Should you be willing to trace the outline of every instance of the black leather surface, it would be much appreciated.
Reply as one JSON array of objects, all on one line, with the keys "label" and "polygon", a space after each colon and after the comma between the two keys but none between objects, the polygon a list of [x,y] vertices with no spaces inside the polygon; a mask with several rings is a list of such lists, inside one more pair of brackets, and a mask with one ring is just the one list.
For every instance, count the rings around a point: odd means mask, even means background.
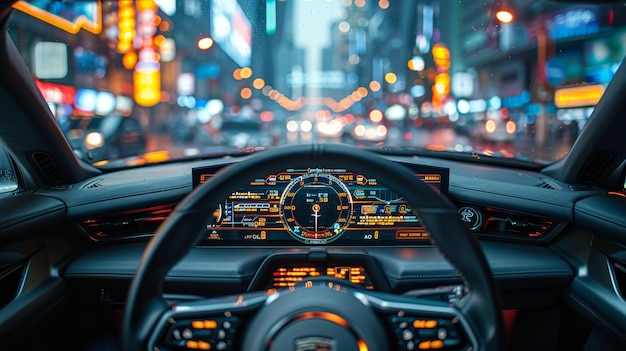
[{"label": "black leather surface", "polygon": [[[528,288],[540,288],[557,287],[565,285],[573,276],[572,268],[560,257],[545,247],[484,241],[480,244],[489,264],[493,274],[501,289]],[[459,283],[461,279],[459,275],[441,255],[436,248],[424,248],[373,248],[368,250],[370,254],[377,258],[392,287],[407,284],[431,286],[437,284]]]},{"label": "black leather surface", "polygon": [[65,204],[56,199],[31,193],[21,193],[9,198],[3,199],[0,211],[0,246],[20,240],[25,240],[33,236],[42,234],[42,228],[53,228],[64,223],[65,219]]},{"label": "black leather surface", "polygon": [[601,284],[597,281],[587,276],[582,276],[574,279],[565,294],[568,303],[572,306],[587,319],[593,323],[600,326],[611,335],[619,339],[624,344],[626,344],[626,325],[624,322],[626,319],[626,310],[624,307],[624,301],[616,295],[614,291]]},{"label": "black leather surface", "polygon": [[[191,185],[191,170],[192,164],[187,164],[184,168],[179,164],[157,166],[149,171],[145,169],[136,169],[107,174],[73,185],[71,189],[55,189],[45,188],[38,190],[39,194],[55,197],[68,204],[68,220],[72,221],[79,220],[108,213],[113,213],[161,204],[174,203],[179,201],[192,190]],[[98,185],[92,188],[87,186],[94,183]]]},{"label": "black leather surface", "polygon": [[40,318],[44,317],[46,313],[55,308],[58,304],[62,303],[65,296],[65,283],[60,279],[57,278],[48,280],[26,294],[15,300],[0,310],[0,349],[5,350],[16,350],[15,345],[11,346],[3,345],[16,339],[22,333],[26,331]]},{"label": "black leather surface", "polygon": [[[271,253],[272,249],[253,248],[249,249],[243,249],[221,247],[221,248],[194,248],[167,274],[166,279],[194,279],[198,281],[224,281],[231,280],[238,281],[251,279],[264,258]],[[97,247],[92,249],[82,255],[72,262],[65,270],[63,274],[65,278],[97,278],[128,279],[133,277],[145,247],[145,243],[133,243],[124,245]]]},{"label": "black leather surface", "polygon": [[604,194],[598,195],[584,199],[576,203],[575,208],[575,218],[576,224],[598,235],[606,236],[620,243],[626,243],[626,198],[615,195]]},{"label": "black leather surface", "polygon": [[[529,288],[535,289],[561,287],[567,284],[573,275],[571,267],[555,253],[545,247],[495,242],[481,242],[481,246],[500,289]],[[251,280],[263,259],[273,252],[272,248],[251,248],[203,247],[194,249],[167,274],[166,281],[183,280],[187,282],[216,283],[239,285],[241,281]],[[366,250],[370,255],[374,256],[393,288],[400,286],[413,288],[434,286],[440,284],[461,282],[461,278],[439,252],[437,248],[431,247],[391,248],[373,247]],[[133,276],[145,246],[142,242],[123,245],[96,247],[83,254],[71,263],[64,272],[64,277],[71,280],[106,278],[107,279],[127,281]]]}]

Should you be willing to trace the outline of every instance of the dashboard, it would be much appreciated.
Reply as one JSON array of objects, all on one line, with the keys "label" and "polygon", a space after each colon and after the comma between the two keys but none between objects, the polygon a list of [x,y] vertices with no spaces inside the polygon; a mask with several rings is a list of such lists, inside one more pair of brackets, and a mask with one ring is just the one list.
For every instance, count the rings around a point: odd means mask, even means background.
[{"label": "dashboard", "polygon": [[[427,236],[404,238],[404,233],[428,233],[428,223],[421,223],[420,214],[407,207],[401,215],[402,195],[390,192],[387,183],[394,179],[375,179],[363,169],[330,169],[321,164],[312,164],[310,168],[298,169],[285,165],[273,172],[250,174],[245,180],[205,206],[207,223],[204,237],[166,277],[164,288],[170,294],[224,295],[245,291],[288,288],[316,280],[339,281],[369,290],[400,293],[460,284],[462,279]],[[590,190],[573,190],[563,183],[551,181],[552,188],[545,187],[546,177],[538,173],[429,158],[393,157],[396,161],[436,189],[457,206],[459,217],[477,237],[498,283],[505,290],[517,289],[556,293],[553,289],[567,283],[572,277],[572,268],[548,247],[572,219],[571,203],[594,192]],[[133,276],[147,241],[185,196],[201,183],[226,170],[239,159],[218,159],[166,164],[115,172],[92,178],[70,188],[41,189],[40,194],[68,202],[67,219],[84,236],[80,237],[89,247],[64,270],[64,277],[84,292],[84,299],[102,304],[124,303],[127,280]],[[538,294],[532,292],[505,296],[505,302],[512,307],[525,304],[537,305]],[[319,205],[316,231],[313,205]],[[337,209],[337,205],[350,206],[347,213]],[[332,231],[336,222],[340,227],[339,233]],[[415,190],[407,187],[404,195]],[[298,234],[295,225],[303,227]]]},{"label": "dashboard", "polygon": [[[385,186],[385,179],[377,179],[365,174],[346,169],[336,169],[311,167],[305,169],[287,168],[276,173],[254,176],[240,188],[235,190],[208,215],[207,233],[203,244],[208,245],[322,245],[327,244],[340,245],[407,245],[428,243],[429,234],[418,213],[405,201],[403,196],[392,191]],[[448,194],[449,172],[448,168],[420,165],[412,168],[415,176],[433,187],[438,193]],[[211,179],[217,170],[210,167],[193,168],[193,185],[197,186]]]}]

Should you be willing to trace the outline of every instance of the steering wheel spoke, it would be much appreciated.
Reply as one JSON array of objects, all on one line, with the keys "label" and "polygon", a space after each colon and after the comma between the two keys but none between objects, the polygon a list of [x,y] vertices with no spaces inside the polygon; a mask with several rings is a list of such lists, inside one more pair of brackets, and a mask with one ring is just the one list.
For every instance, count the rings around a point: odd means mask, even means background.
[{"label": "steering wheel spoke", "polygon": [[447,302],[401,295],[397,295],[367,291],[357,291],[353,294],[385,319],[395,335],[397,350],[469,350],[476,349],[477,340],[472,330],[470,323],[456,305]]},{"label": "steering wheel spoke", "polygon": [[160,318],[148,343],[149,349],[156,350],[178,349],[201,350],[233,350],[237,345],[236,340],[240,339],[243,332],[242,325],[264,305],[271,296],[264,292],[253,292],[250,293],[190,301],[184,301],[173,304]]}]

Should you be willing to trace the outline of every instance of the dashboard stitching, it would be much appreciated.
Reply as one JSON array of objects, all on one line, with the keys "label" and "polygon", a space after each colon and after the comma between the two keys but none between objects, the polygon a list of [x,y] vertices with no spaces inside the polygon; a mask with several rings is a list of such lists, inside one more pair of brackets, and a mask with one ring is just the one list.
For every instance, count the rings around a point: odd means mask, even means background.
[{"label": "dashboard stitching", "polygon": [[577,208],[576,211],[589,216],[595,219],[598,219],[603,221],[620,227],[623,228],[625,227],[625,224],[611,219],[606,217],[606,213],[603,217],[601,214],[591,211],[589,211],[586,209]]},{"label": "dashboard stitching", "polygon": [[[567,272],[572,272],[567,269],[555,269],[553,270],[526,270],[508,271],[494,272],[493,274],[498,276],[502,275],[517,274],[525,274],[544,273],[548,274],[549,273],[555,274]],[[388,277],[397,279],[408,278],[432,278],[436,277],[443,278],[455,277],[459,277],[461,275],[447,274],[421,274],[417,275],[388,275]]]},{"label": "dashboard stitching", "polygon": [[[227,274],[205,274],[191,273],[187,274],[179,273],[173,274],[167,274],[166,277],[197,277],[220,278],[248,278],[253,276],[253,274],[243,274],[239,275]],[[93,271],[85,271],[81,270],[81,271],[66,272],[65,276],[77,276],[86,274],[93,275],[91,274],[100,275],[115,275],[134,276],[135,274],[130,272],[116,271],[109,272]]]},{"label": "dashboard stitching", "polygon": [[153,194],[165,192],[173,190],[179,190],[188,188],[192,187],[188,185],[183,186],[179,186],[167,188],[146,192],[139,192],[126,194],[122,196],[107,197],[107,198],[93,200],[81,202],[78,202],[69,207],[74,207],[82,205],[108,201],[110,200],[114,200],[128,198],[136,196]]},{"label": "dashboard stitching", "polygon": [[[509,197],[526,200],[530,200],[539,202],[558,206],[566,208],[570,208],[572,207],[565,203],[560,203],[551,201],[547,201],[544,199],[534,197],[530,197],[518,196],[511,194],[507,194],[507,197]],[[481,193],[485,193],[493,195],[498,195],[503,196],[502,194],[495,192],[491,192],[484,189],[478,189],[457,184],[450,183],[450,188],[454,187],[466,190],[476,191]]]},{"label": "dashboard stitching", "polygon": [[566,272],[571,273],[571,270],[567,269],[556,269],[552,270],[532,270],[512,271],[508,271],[494,272],[494,275],[498,275],[519,274],[524,274],[543,273],[547,273],[545,274],[552,273],[556,274],[558,273],[562,273]]},{"label": "dashboard stitching", "polygon": [[198,274],[169,274],[165,276],[167,277],[188,278],[195,277],[195,278],[199,277],[208,278],[249,278],[253,276],[252,274],[240,275],[220,275]]},{"label": "dashboard stitching", "polygon": [[401,279],[406,278],[457,278],[461,276],[458,274],[433,274],[431,275],[427,274],[424,274],[420,275],[388,275],[389,278]]}]

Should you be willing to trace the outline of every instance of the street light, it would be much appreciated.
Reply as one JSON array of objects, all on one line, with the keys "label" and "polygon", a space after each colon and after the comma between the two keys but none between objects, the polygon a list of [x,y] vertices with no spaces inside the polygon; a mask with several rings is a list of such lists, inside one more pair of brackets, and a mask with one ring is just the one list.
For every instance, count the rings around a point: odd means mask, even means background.
[{"label": "street light", "polygon": [[496,13],[496,19],[502,23],[509,23],[513,21],[514,17],[512,13],[508,10],[498,10]]},{"label": "street light", "polygon": [[214,40],[212,38],[208,37],[204,37],[199,40],[197,44],[198,48],[202,50],[206,50],[210,49],[213,45],[214,44]]},{"label": "street light", "polygon": [[514,17],[511,6],[508,4],[507,0],[503,0],[501,1],[496,3],[494,7],[496,19],[502,23],[506,24],[511,23],[514,19]]}]

